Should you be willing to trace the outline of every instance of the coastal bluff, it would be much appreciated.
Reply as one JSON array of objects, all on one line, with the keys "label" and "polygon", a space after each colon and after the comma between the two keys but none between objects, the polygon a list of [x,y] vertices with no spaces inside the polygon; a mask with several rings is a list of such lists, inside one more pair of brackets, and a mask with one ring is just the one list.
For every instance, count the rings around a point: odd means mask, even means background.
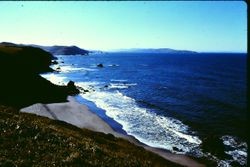
[{"label": "coastal bluff", "polygon": [[2,104],[19,108],[25,107],[32,104],[37,103],[65,102],[68,95],[80,92],[74,87],[70,86],[61,86],[55,85],[50,82],[39,75],[41,73],[52,72],[53,70],[49,67],[53,59],[56,59],[51,54],[39,48],[28,46],[22,46],[10,43],[0,43],[0,73],[1,77],[0,88],[0,104]]}]

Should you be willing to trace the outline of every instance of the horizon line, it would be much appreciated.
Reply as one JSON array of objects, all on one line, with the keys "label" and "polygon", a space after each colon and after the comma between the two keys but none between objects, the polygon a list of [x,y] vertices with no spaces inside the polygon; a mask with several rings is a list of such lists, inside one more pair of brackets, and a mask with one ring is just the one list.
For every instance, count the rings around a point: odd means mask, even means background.
[{"label": "horizon line", "polygon": [[122,50],[145,49],[156,49],[154,50],[161,49],[169,49],[179,51],[188,51],[200,53],[237,53],[246,54],[248,53],[248,49],[247,51],[198,51],[190,49],[178,49],[166,47],[147,47],[141,48],[143,47],[137,48],[132,48],[134,47],[129,48],[123,47],[125,48],[121,48],[103,49],[95,49],[87,48],[74,44],[68,45],[70,44],[64,44],[60,45],[56,44],[50,45],[29,43],[28,44],[20,43],[10,42],[2,41],[1,43],[10,43],[20,45],[35,45],[47,47],[58,46],[72,47],[73,46],[79,47],[81,49],[87,50],[91,51],[91,50],[95,51],[112,52],[130,52],[128,51],[120,51]]}]

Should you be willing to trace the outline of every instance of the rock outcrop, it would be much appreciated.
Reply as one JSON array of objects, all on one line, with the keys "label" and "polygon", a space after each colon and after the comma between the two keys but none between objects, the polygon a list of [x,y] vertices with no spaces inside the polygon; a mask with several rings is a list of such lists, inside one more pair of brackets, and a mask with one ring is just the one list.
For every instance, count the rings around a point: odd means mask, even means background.
[{"label": "rock outcrop", "polygon": [[69,94],[73,95],[76,94],[80,93],[80,92],[76,87],[74,82],[73,81],[69,81],[67,85],[68,93]]},{"label": "rock outcrop", "polygon": [[103,64],[101,64],[101,63],[96,66],[102,68],[104,67]]}]

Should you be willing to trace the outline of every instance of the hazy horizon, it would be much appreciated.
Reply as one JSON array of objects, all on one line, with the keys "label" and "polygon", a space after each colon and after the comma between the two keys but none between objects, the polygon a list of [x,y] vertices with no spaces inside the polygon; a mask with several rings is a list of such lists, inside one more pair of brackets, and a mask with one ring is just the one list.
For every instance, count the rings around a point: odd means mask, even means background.
[{"label": "hazy horizon", "polygon": [[59,45],[55,44],[49,45],[44,45],[27,43],[23,44],[25,43],[17,43],[9,41],[0,41],[0,43],[11,43],[19,45],[28,45],[26,46],[32,45],[36,45],[45,47],[60,46],[70,47],[73,46],[80,47],[78,48],[83,49],[91,51],[95,51],[112,52],[121,52],[125,51],[145,49],[145,50],[150,49],[156,49],[154,50],[161,49],[170,49],[178,51],[190,51],[200,53],[230,53],[228,54],[233,53],[240,53],[245,54],[248,52],[234,51],[203,51],[187,50],[180,49],[168,48],[169,47],[163,48],[127,48],[111,49],[106,50],[96,49],[90,49],[82,47],[75,45]]},{"label": "hazy horizon", "polygon": [[199,52],[232,52],[247,53],[247,7],[244,1],[207,1],[203,2],[191,1],[184,2],[176,1],[145,1],[125,2],[127,1],[113,2],[102,1],[94,2],[71,2],[50,2],[0,2],[1,18],[2,21],[0,34],[2,42],[9,42],[23,44],[34,44],[46,46],[57,45],[61,45],[70,46],[74,45],[84,49],[108,51],[123,49],[144,48],[168,48],[178,50],[187,50]]}]

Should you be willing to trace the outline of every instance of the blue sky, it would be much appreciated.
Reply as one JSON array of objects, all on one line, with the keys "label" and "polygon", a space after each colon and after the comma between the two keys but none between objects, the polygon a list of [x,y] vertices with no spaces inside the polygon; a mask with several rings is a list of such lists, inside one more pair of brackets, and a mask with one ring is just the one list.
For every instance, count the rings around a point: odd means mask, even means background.
[{"label": "blue sky", "polygon": [[247,52],[247,5],[242,1],[235,2],[225,1],[208,1],[202,2],[188,1],[184,2],[176,1],[148,1],[144,2],[140,1],[119,1],[115,2],[103,1],[93,2],[83,1],[59,2],[55,1],[39,2],[0,2],[0,17],[1,23],[0,30],[0,41],[5,41],[17,43],[48,45],[76,45],[83,48],[103,50],[127,48],[165,48],[182,49],[206,52]]}]

